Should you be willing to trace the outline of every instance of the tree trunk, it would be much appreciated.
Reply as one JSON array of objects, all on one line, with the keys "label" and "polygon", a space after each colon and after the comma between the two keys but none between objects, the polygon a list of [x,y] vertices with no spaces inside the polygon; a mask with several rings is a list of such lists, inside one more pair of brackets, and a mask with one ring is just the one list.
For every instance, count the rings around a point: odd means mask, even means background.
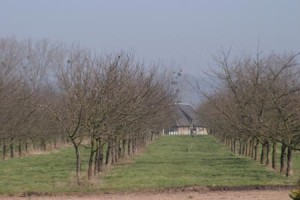
[{"label": "tree trunk", "polygon": [[103,147],[101,143],[101,140],[97,141],[97,144],[98,142],[97,146],[95,158],[94,175],[95,173],[95,175],[101,171],[102,171],[103,157],[103,149],[102,149]]},{"label": "tree trunk", "polygon": [[123,140],[118,140],[118,147],[119,149],[118,154],[118,158],[122,158],[124,154],[123,152],[125,149],[123,151],[123,143],[121,141]]},{"label": "tree trunk", "polygon": [[99,143],[97,138],[96,143],[95,155],[94,164],[94,175],[96,175],[98,171],[98,165],[99,159],[98,161],[99,155],[99,151],[98,151],[100,147],[99,148]]},{"label": "tree trunk", "polygon": [[46,151],[46,140],[45,139],[41,139],[40,147],[42,151]]},{"label": "tree trunk", "polygon": [[234,138],[233,145],[233,151],[235,155],[236,152],[236,140]]},{"label": "tree trunk", "polygon": [[131,156],[132,153],[131,152],[132,147],[131,146],[132,140],[130,139],[128,139],[127,144],[127,153],[128,151],[127,155],[130,156]]},{"label": "tree trunk", "polygon": [[273,148],[272,151],[272,167],[275,171],[277,169],[276,165],[277,159],[277,152],[276,147],[277,149],[277,144],[278,143],[274,142],[272,148]]},{"label": "tree trunk", "polygon": [[289,177],[293,175],[292,162],[292,148],[290,147],[288,147],[287,154],[287,165],[286,176]]},{"label": "tree trunk", "polygon": [[34,151],[36,148],[35,142],[33,138],[31,138],[33,149]]},{"label": "tree trunk", "polygon": [[283,143],[281,147],[281,151],[280,162],[280,173],[284,173],[285,169],[286,152],[286,145]]},{"label": "tree trunk", "polygon": [[114,152],[115,159],[114,157],[114,163],[117,163],[119,159],[120,149],[120,145],[119,140],[115,140],[114,145],[114,150],[115,154]]},{"label": "tree trunk", "polygon": [[246,151],[245,155],[248,156],[250,155],[251,142],[252,141],[248,140],[246,142]]},{"label": "tree trunk", "polygon": [[55,137],[53,140],[53,146],[55,150],[57,147],[57,139]]},{"label": "tree trunk", "polygon": [[270,143],[268,142],[266,142],[266,152],[267,150],[266,155],[266,164],[268,167],[271,163],[270,158],[271,158]]},{"label": "tree trunk", "polygon": [[100,147],[96,146],[95,156],[94,161],[94,176],[97,174],[98,170],[98,161],[99,163],[98,159],[99,155],[98,156],[99,153],[98,148]]},{"label": "tree trunk", "polygon": [[252,150],[254,145],[254,141],[252,138],[249,143],[248,156],[252,158],[253,156],[253,150]]},{"label": "tree trunk", "polygon": [[5,160],[7,156],[7,152],[6,143],[3,143],[3,145],[2,150],[3,148],[2,153],[2,159]]},{"label": "tree trunk", "polygon": [[265,148],[266,146],[264,142],[262,145],[261,153],[260,164],[264,164],[265,156]]},{"label": "tree trunk", "polygon": [[94,141],[95,140],[91,139],[91,144],[90,142],[91,147],[89,159],[88,166],[88,179],[89,181],[92,177],[93,171],[93,160],[95,151],[94,150]]},{"label": "tree trunk", "polygon": [[76,176],[77,184],[79,187],[81,183],[80,182],[80,176],[81,166],[80,153],[79,148],[75,141],[74,140],[70,138],[72,142],[75,152],[76,156]]},{"label": "tree trunk", "polygon": [[109,141],[107,146],[106,157],[105,164],[109,166],[111,165],[111,142]]},{"label": "tree trunk", "polygon": [[103,151],[103,146],[101,143],[101,147],[99,149],[99,157],[98,168],[98,172],[102,171],[103,161],[103,156],[104,158]]},{"label": "tree trunk", "polygon": [[254,158],[255,154],[255,143],[256,145],[255,139],[252,140],[251,153],[251,158]]},{"label": "tree trunk", "polygon": [[11,140],[10,147],[10,157],[13,158],[14,158],[14,148],[13,143]]},{"label": "tree trunk", "polygon": [[242,144],[242,155],[245,155],[245,148],[246,146],[244,141]]},{"label": "tree trunk", "polygon": [[227,145],[227,140],[225,139],[227,139],[225,134],[222,142],[226,145]]},{"label": "tree trunk", "polygon": [[116,146],[115,141],[112,141],[111,150],[111,156],[112,160],[111,163],[113,166],[116,162]]},{"label": "tree trunk", "polygon": [[28,147],[28,141],[26,139],[25,144],[25,150],[27,154],[29,152]]},{"label": "tree trunk", "polygon": [[126,151],[127,153],[126,148],[126,140],[123,140],[122,142],[123,156],[124,158],[127,157]]},{"label": "tree trunk", "polygon": [[259,140],[257,139],[254,149],[254,160],[258,160],[258,152]]},{"label": "tree trunk", "polygon": [[132,142],[132,150],[133,156],[136,152],[136,150],[137,146],[136,148],[137,143],[137,139],[135,137]]},{"label": "tree trunk", "polygon": [[233,143],[232,139],[229,139],[229,146],[231,151],[233,152]]},{"label": "tree trunk", "polygon": [[80,177],[81,165],[80,154],[78,146],[75,147],[76,161],[76,171],[77,185],[80,186]]},{"label": "tree trunk", "polygon": [[20,158],[22,155],[22,144],[20,139],[18,149],[18,154]]},{"label": "tree trunk", "polygon": [[242,155],[242,141],[240,139],[239,144],[239,155]]}]

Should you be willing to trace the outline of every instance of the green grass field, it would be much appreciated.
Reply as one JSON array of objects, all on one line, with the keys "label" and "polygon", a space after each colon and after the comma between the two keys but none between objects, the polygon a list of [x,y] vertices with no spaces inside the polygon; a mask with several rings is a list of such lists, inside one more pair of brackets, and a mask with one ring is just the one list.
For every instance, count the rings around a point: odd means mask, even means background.
[{"label": "green grass field", "polygon": [[70,190],[70,188],[66,187],[68,182],[70,183],[72,180],[72,175],[75,168],[73,148],[67,148],[59,151],[43,155],[36,155],[22,158],[18,158],[10,159],[4,161],[0,161],[0,194],[13,194],[27,192],[61,192]]},{"label": "green grass field", "polygon": [[265,166],[262,166],[250,159],[234,155],[224,146],[216,142],[215,138],[208,136],[200,136],[196,137],[184,136],[172,136],[170,137],[162,137],[149,147],[144,154],[134,159],[134,164],[125,166],[119,166],[114,168],[104,179],[103,189],[108,190],[122,191],[129,190],[152,189],[189,186],[243,186],[266,185],[280,185],[291,184],[295,179],[291,180],[281,175],[268,170]]},{"label": "green grass field", "polygon": [[[167,136],[158,138],[155,142],[148,146],[144,153],[131,159],[130,162],[125,162],[114,167],[102,177],[101,181],[94,181],[93,184],[86,184],[82,187],[76,187],[74,183],[74,154],[72,148],[66,148],[59,151],[43,155],[39,155],[27,157],[21,159],[17,158],[4,161],[0,161],[0,194],[18,194],[26,192],[57,193],[71,193],[78,192],[82,193],[114,191],[130,191],[160,189],[176,187],[193,186],[242,186],[265,185],[288,185],[296,181],[296,177],[289,179],[277,173],[267,170],[265,166],[262,166],[252,160],[234,155],[225,147],[210,136],[199,136],[195,137],[187,136]],[[295,172],[299,175],[299,166],[300,156],[297,152],[295,155]],[[87,160],[83,159],[83,171],[87,166]],[[82,155],[86,154],[83,150]]]}]

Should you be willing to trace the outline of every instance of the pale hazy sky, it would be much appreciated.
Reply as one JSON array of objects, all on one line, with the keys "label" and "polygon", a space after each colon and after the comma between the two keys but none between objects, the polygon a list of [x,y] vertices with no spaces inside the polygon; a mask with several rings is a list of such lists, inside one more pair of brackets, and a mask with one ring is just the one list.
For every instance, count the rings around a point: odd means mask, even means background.
[{"label": "pale hazy sky", "polygon": [[260,49],[267,52],[273,50],[277,52],[291,51],[300,52],[300,0],[161,0],[69,0],[0,0],[0,36],[15,36],[19,39],[28,38],[37,39],[46,38],[70,43],[76,42],[100,52],[109,52],[122,50],[134,52],[136,58],[147,61],[159,61],[168,65],[174,65],[177,69],[182,68],[184,73],[194,74],[200,69],[206,69],[208,65],[213,63],[211,56],[222,46],[226,49],[232,48],[233,52],[246,51],[251,51],[255,53],[258,42],[260,40]]}]

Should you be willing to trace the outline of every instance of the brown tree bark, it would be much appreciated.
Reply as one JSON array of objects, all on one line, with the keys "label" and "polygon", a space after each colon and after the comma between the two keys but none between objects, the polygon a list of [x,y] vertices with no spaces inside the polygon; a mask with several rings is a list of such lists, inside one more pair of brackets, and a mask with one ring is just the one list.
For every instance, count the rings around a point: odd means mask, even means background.
[{"label": "brown tree bark", "polygon": [[275,142],[273,142],[272,149],[272,167],[275,171],[277,169],[277,165],[276,167],[277,161],[277,143]]},{"label": "brown tree bark", "polygon": [[285,169],[286,155],[286,150],[287,146],[283,143],[281,147],[280,163],[280,173],[284,173]]},{"label": "brown tree bark", "polygon": [[236,152],[236,140],[234,138],[233,145],[233,151],[235,155]]},{"label": "brown tree bark", "polygon": [[132,151],[132,155],[135,155],[136,151],[136,139],[135,137],[132,141],[131,148],[132,148],[131,153]]},{"label": "brown tree bark", "polygon": [[260,164],[264,164],[265,158],[265,154],[266,144],[264,143],[262,144],[261,155],[260,160]]},{"label": "brown tree bark", "polygon": [[130,156],[132,155],[132,150],[131,152],[132,148],[132,140],[130,139],[128,139],[127,144],[127,153],[128,151],[127,155]]},{"label": "brown tree bark", "polygon": [[14,158],[14,148],[13,141],[11,141],[10,146],[10,157],[13,158]]},{"label": "brown tree bark", "polygon": [[4,141],[2,148],[2,159],[5,160],[7,156],[7,147],[5,142]]},{"label": "brown tree bark", "polygon": [[18,153],[19,157],[22,157],[22,144],[20,139],[18,147]]},{"label": "brown tree bark", "polygon": [[271,163],[271,150],[269,141],[267,141],[266,144],[266,164],[268,167]]},{"label": "brown tree bark", "polygon": [[258,160],[258,149],[259,145],[259,141],[257,138],[257,140],[254,147],[254,160]]},{"label": "brown tree bark", "polygon": [[28,144],[27,138],[25,141],[25,149],[26,153],[29,153]]},{"label": "brown tree bark", "polygon": [[78,186],[82,185],[81,184],[80,180],[81,164],[80,154],[79,147],[73,139],[71,139],[75,152],[76,158],[76,181]]},{"label": "brown tree bark", "polygon": [[127,152],[126,149],[126,141],[125,138],[122,142],[122,151],[123,155],[122,153],[123,158],[127,157],[128,150]]},{"label": "brown tree bark", "polygon": [[111,145],[111,150],[110,148],[111,152],[111,163],[113,166],[116,162],[116,145],[114,140],[112,140]]},{"label": "brown tree bark", "polygon": [[89,181],[92,177],[93,173],[93,160],[95,151],[94,150],[94,141],[92,138],[90,144],[91,145],[90,149],[91,148],[89,157],[88,168],[88,179]]},{"label": "brown tree bark", "polygon": [[291,147],[288,147],[287,152],[287,165],[286,176],[289,177],[293,175],[292,159],[292,151],[293,151]]},{"label": "brown tree bark", "polygon": [[107,147],[106,153],[106,157],[105,164],[108,166],[112,165],[111,164],[111,143],[109,140]]},{"label": "brown tree bark", "polygon": [[239,155],[242,155],[242,149],[243,147],[241,139],[239,142]]},{"label": "brown tree bark", "polygon": [[46,151],[46,140],[43,138],[42,137],[40,144],[40,148],[42,151]]},{"label": "brown tree bark", "polygon": [[245,155],[246,148],[246,144],[243,140],[242,147],[242,155]]},{"label": "brown tree bark", "polygon": [[100,139],[98,140],[97,141],[96,153],[95,157],[94,172],[95,175],[100,172],[102,171],[103,159],[103,144],[102,146],[101,141]]},{"label": "brown tree bark", "polygon": [[254,143],[254,139],[251,139],[249,144],[248,155],[249,157],[253,158],[253,149]]}]

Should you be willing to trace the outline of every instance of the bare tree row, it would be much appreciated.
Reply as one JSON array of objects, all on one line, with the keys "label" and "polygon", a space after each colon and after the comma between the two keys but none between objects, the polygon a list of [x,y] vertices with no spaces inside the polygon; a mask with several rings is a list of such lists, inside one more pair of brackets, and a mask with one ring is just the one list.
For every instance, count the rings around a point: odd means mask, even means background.
[{"label": "bare tree row", "polygon": [[0,144],[2,147],[2,158],[5,159],[10,151],[10,157],[14,157],[17,147],[18,155],[22,156],[24,148],[28,153],[30,146],[34,148],[40,147],[45,150],[47,141],[55,142],[61,132],[57,131],[58,127],[55,126],[59,125],[52,120],[48,120],[50,113],[38,105],[44,102],[47,98],[48,86],[47,81],[47,71],[54,63],[57,46],[54,44],[50,44],[46,39],[38,42],[34,42],[30,40],[18,41],[12,37],[7,38],[0,38],[0,115]]},{"label": "bare tree row", "polygon": [[260,159],[260,162],[269,166],[276,170],[278,165],[277,160],[278,155],[277,149],[280,148],[280,167],[279,171],[287,176],[292,175],[292,158],[293,152],[299,150],[300,136],[300,70],[300,66],[296,61],[298,54],[273,54],[266,56],[262,54],[241,56],[235,59],[229,59],[229,54],[223,51],[216,59],[220,70],[213,72],[211,84],[215,86],[211,88],[210,92],[205,92],[201,91],[206,98],[199,109],[202,118],[210,129],[211,133],[221,139],[225,144],[229,145],[233,152],[249,156],[256,160]]},{"label": "bare tree row", "polygon": [[147,66],[134,60],[133,56],[122,53],[102,56],[75,45],[69,46],[63,44],[50,42],[46,40],[38,41],[18,41],[13,38],[1,38],[0,43],[0,104],[1,108],[0,123],[0,138],[4,157],[6,157],[8,146],[13,155],[15,145],[21,149],[31,141],[31,145],[38,141],[44,146],[50,141],[54,144],[65,138],[73,145],[76,158],[76,170],[77,184],[81,183],[81,150],[83,146],[90,150],[87,175],[89,180],[105,167],[117,163],[120,158],[126,157],[134,154],[142,148],[158,134],[168,121],[170,114],[169,106],[175,98],[175,94],[169,74],[156,66]]}]

